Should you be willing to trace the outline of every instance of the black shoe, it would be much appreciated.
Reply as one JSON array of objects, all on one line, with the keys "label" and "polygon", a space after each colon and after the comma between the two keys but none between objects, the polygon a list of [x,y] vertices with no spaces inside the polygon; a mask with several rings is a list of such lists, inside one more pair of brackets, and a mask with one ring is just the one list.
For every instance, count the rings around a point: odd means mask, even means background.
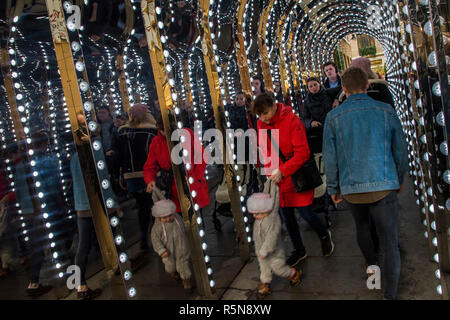
[{"label": "black shoe", "polygon": [[44,286],[40,284],[39,285],[37,288],[27,288],[26,293],[27,296],[32,297],[37,297],[47,293],[54,287],[50,286]]},{"label": "black shoe", "polygon": [[102,289],[98,288],[93,290],[89,288],[88,287],[87,291],[77,291],[77,298],[81,300],[91,300],[101,295],[102,291]]},{"label": "black shoe", "polygon": [[288,258],[286,262],[290,267],[294,267],[295,266],[301,261],[307,258],[307,256],[306,252],[304,252],[294,251],[289,258]]},{"label": "black shoe", "polygon": [[331,233],[328,229],[328,235],[325,237],[321,239],[321,243],[322,251],[324,256],[331,256],[334,250],[334,245],[333,241],[331,237]]}]

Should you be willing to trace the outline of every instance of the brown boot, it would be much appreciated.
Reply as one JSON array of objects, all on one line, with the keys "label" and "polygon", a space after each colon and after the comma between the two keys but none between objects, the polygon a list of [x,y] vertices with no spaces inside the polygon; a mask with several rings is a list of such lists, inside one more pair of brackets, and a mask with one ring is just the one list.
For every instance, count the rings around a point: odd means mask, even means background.
[{"label": "brown boot", "polygon": [[184,289],[185,292],[189,294],[193,292],[191,284],[191,280],[189,279],[183,279],[182,281]]},{"label": "brown boot", "polygon": [[267,296],[271,294],[270,285],[271,284],[261,283],[259,284],[257,295],[257,299],[263,299]]},{"label": "brown boot", "polygon": [[302,272],[301,270],[297,270],[294,268],[291,269],[295,272],[292,275],[287,278],[292,286],[298,286],[296,285],[300,284],[301,280],[301,278],[300,280]]}]

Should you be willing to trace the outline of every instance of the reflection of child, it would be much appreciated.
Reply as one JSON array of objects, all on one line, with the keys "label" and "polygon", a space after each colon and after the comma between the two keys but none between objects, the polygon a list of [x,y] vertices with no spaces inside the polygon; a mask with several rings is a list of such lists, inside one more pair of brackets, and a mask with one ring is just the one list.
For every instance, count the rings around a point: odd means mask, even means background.
[{"label": "reflection of child", "polygon": [[248,199],[247,203],[248,211],[253,214],[255,220],[253,230],[253,235],[255,246],[255,250],[260,267],[260,277],[261,283],[258,289],[258,298],[261,299],[270,294],[270,284],[272,280],[272,272],[279,276],[288,278],[292,286],[300,283],[301,271],[298,271],[294,268],[290,268],[286,263],[284,250],[282,246],[280,234],[281,230],[281,220],[278,213],[279,207],[279,193],[277,185],[270,180],[265,183],[264,193],[255,193]]},{"label": "reflection of child", "polygon": [[176,212],[176,208],[175,203],[171,200],[160,200],[155,203],[152,209],[152,215],[156,218],[151,231],[151,238],[154,250],[162,259],[165,266],[165,270],[176,280],[181,278],[185,292],[191,292],[191,281],[190,283],[191,271],[189,265],[190,252],[187,237],[184,230],[184,224],[182,219]]}]

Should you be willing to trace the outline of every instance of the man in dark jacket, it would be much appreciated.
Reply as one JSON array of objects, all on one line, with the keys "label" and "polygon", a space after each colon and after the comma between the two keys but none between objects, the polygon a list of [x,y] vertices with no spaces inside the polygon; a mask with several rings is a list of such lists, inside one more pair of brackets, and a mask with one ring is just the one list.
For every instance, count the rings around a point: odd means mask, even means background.
[{"label": "man in dark jacket", "polygon": [[325,73],[326,77],[325,81],[323,83],[324,87],[328,89],[329,88],[340,88],[341,90],[341,78],[338,73],[338,69],[335,63],[331,61],[330,61],[326,63],[325,63],[323,68]]}]

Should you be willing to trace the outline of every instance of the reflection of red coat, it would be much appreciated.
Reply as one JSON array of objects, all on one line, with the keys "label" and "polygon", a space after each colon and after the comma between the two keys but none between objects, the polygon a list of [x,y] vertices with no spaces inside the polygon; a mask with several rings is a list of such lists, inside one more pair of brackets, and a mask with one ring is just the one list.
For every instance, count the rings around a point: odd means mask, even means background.
[{"label": "reflection of red coat", "polygon": [[[258,138],[266,169],[271,165],[268,162],[267,150],[261,142],[263,136],[259,129],[279,129],[279,146],[283,155],[289,160],[286,163],[282,163],[277,154],[272,157],[280,162],[279,170],[283,173],[283,178],[279,184],[280,192],[280,207],[298,207],[312,205],[314,194],[314,189],[299,193],[296,192],[290,176],[294,173],[309,159],[310,153],[306,135],[306,131],[304,125],[300,119],[292,112],[292,108],[278,102],[276,115],[271,119],[270,125],[258,120],[257,124],[258,130]],[[266,146],[270,151],[271,145],[270,140],[267,135],[267,142]]]},{"label": "reflection of red coat", "polygon": [[[147,159],[143,169],[144,177],[146,184],[156,180],[156,176],[160,168],[166,170],[170,170],[172,161],[170,155],[167,142],[166,137],[159,133],[151,142]],[[188,177],[194,177],[194,182],[188,186],[190,186],[190,191],[195,190],[197,194],[193,199],[194,204],[197,203],[201,208],[209,204],[210,200],[208,190],[208,185],[205,178],[206,161],[205,163],[202,156],[201,164],[194,164],[194,147],[192,147],[191,159],[192,169],[187,172]],[[181,212],[175,180],[173,178],[171,189],[171,198],[175,203],[177,207],[177,212]],[[200,143],[197,136],[194,137],[193,131],[189,129],[184,129],[189,131],[191,137],[190,141],[192,146],[197,143],[198,150],[202,150],[203,155],[203,148]],[[190,140],[186,139],[186,143],[181,144],[189,150],[187,144]]]}]

